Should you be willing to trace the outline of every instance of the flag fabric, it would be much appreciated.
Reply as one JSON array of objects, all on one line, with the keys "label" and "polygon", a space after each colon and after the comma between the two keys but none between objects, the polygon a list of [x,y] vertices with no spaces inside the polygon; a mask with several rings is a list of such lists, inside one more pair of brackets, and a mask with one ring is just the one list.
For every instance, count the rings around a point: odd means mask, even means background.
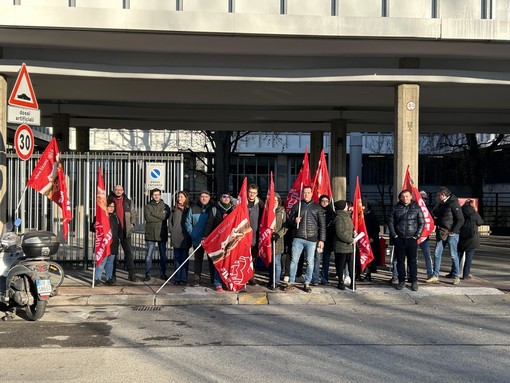
[{"label": "flag fabric", "polygon": [[309,166],[308,153],[308,148],[306,147],[303,161],[302,166],[295,181],[292,186],[288,193],[287,198],[285,202],[285,209],[288,216],[291,210],[293,205],[300,201],[302,188],[305,186],[311,186],[311,179]]},{"label": "flag fabric", "polygon": [[267,268],[272,260],[272,240],[271,240],[274,229],[276,225],[275,200],[273,174],[271,171],[270,176],[270,182],[265,207],[262,216],[259,231],[259,241],[258,254],[264,263]]},{"label": "flag fabric", "polygon": [[58,205],[62,209],[63,227],[63,233],[64,239],[68,238],[69,222],[72,218],[72,214],[68,195],[63,166],[60,160],[60,155],[56,139],[53,137],[48,146],[37,163],[31,176],[28,181],[27,186],[31,187],[47,197]]},{"label": "flag fabric", "polygon": [[357,235],[364,233],[357,243],[359,254],[361,270],[363,272],[365,268],[374,258],[374,257],[365,223],[359,182],[359,178],[357,176],[353,204],[353,214],[352,216],[355,233]]},{"label": "flag fabric", "polygon": [[317,204],[319,201],[319,197],[322,195],[327,195],[331,200],[333,196],[329,175],[324,149],[322,149],[318,165],[317,171],[316,171],[312,185],[312,198]]},{"label": "flag fabric", "polygon": [[411,191],[412,197],[415,202],[422,210],[425,222],[425,226],[420,238],[417,240],[418,244],[422,243],[423,241],[427,239],[430,234],[435,230],[435,226],[433,218],[422,197],[417,186],[412,179],[409,170],[409,164],[406,171],[406,172],[402,190],[407,190]]},{"label": "flag fabric", "polygon": [[107,203],[105,186],[101,166],[98,169],[98,182],[96,196],[96,210],[95,229],[96,233],[95,248],[95,257],[96,265],[99,266],[102,262],[104,258],[110,255],[110,245],[112,242],[112,233],[110,225],[110,220],[107,211]]},{"label": "flag fabric", "polygon": [[251,245],[253,237],[253,232],[251,228],[248,214],[247,195],[247,180],[245,177],[239,195],[240,202],[234,209],[212,232],[209,236],[202,241],[202,245],[204,249],[213,262],[222,279],[230,291],[236,291],[244,287],[247,282],[254,274],[251,252]]}]

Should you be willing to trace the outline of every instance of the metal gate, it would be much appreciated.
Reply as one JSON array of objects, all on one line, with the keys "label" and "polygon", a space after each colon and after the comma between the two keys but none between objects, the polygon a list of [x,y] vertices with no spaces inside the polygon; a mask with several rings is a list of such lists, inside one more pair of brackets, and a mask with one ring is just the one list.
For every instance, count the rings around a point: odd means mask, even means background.
[{"label": "metal gate", "polygon": [[[59,207],[45,196],[30,188],[25,187],[41,154],[34,154],[29,161],[22,161],[15,153],[8,153],[7,158],[7,193],[8,215],[10,219],[18,217],[22,218],[22,225],[19,230],[23,233],[33,230],[48,230],[57,234],[61,242],[60,250],[54,260],[67,263],[85,264],[92,262],[94,249],[94,232],[90,230],[95,214],[95,206],[98,166],[102,167],[106,190],[112,190],[117,183],[123,185],[126,195],[132,199],[137,211],[137,221],[132,240],[132,245],[135,262],[140,263],[145,257],[144,224],[143,212],[145,204],[149,202],[149,193],[146,189],[146,163],[163,163],[165,168],[166,186],[163,192],[163,199],[170,207],[174,205],[177,192],[183,188],[183,154],[167,155],[168,154],[137,153],[61,153],[73,218],[70,223],[68,238],[64,241],[62,231],[62,215]],[[124,256],[121,250],[118,259],[123,262]]]}]

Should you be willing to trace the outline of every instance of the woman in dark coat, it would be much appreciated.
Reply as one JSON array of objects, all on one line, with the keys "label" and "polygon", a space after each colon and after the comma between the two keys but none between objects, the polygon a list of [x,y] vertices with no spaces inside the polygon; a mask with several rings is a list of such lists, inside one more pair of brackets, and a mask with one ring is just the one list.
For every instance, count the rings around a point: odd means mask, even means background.
[{"label": "woman in dark coat", "polygon": [[351,286],[354,279],[352,273],[353,249],[353,232],[354,228],[350,213],[348,210],[348,205],[346,201],[341,200],[334,203],[336,215],[334,222],[336,236],[334,248],[335,256],[335,263],[337,275],[339,279],[338,289],[344,290],[345,289],[343,276],[346,263],[349,265],[349,272],[351,279]]},{"label": "woman in dark coat", "polygon": [[463,272],[463,279],[467,280],[471,279],[470,271],[471,265],[475,252],[480,246],[480,241],[478,231],[479,226],[483,225],[483,220],[474,207],[474,201],[470,200],[467,200],[462,207],[462,211],[465,220],[464,227],[468,226],[468,222],[475,226],[471,234],[469,229],[464,231],[461,227],[458,246],[459,264],[465,252],[465,260]]},{"label": "woman in dark coat", "polygon": [[185,221],[190,206],[188,193],[184,191],[179,191],[177,195],[177,200],[175,205],[172,210],[169,230],[174,257],[174,266],[176,270],[184,263],[184,264],[174,277],[174,285],[185,285],[187,281],[189,266],[189,260],[185,260],[188,258],[191,245],[191,239],[185,227]]}]

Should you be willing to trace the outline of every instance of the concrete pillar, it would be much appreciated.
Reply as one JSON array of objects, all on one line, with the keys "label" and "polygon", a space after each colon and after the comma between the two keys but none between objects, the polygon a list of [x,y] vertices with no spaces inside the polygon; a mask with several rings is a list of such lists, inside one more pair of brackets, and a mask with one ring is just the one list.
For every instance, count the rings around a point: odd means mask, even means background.
[{"label": "concrete pillar", "polygon": [[309,158],[310,170],[312,181],[319,162],[320,154],[323,148],[323,131],[314,131],[310,133],[310,154]]},{"label": "concrete pillar", "polygon": [[88,127],[77,127],[76,130],[76,151],[80,153],[85,153],[90,151],[90,128]]},{"label": "concrete pillar", "polygon": [[70,118],[69,114],[61,113],[55,113],[52,117],[52,124],[54,137],[57,139],[60,152],[65,152],[69,151],[69,132]]},{"label": "concrete pillar", "polygon": [[398,194],[401,190],[407,167],[409,164],[411,174],[414,180],[418,180],[419,144],[419,85],[411,84],[403,84],[396,87],[395,98],[395,119],[394,160],[394,173],[393,200],[397,201]]},{"label": "concrete pillar", "polygon": [[360,187],[362,184],[362,139],[363,137],[361,133],[350,133],[350,144],[349,167],[349,200],[353,200],[356,184],[356,178],[359,178]]},{"label": "concrete pillar", "polygon": [[333,120],[331,124],[331,129],[330,164],[329,169],[334,202],[346,198],[346,184],[347,168],[346,164],[347,162],[346,157],[347,133],[346,120]]},{"label": "concrete pillar", "polygon": [[290,187],[288,184],[288,156],[283,154],[279,154],[276,158],[276,171],[274,175],[275,191],[279,192],[283,202],[285,199],[288,191]]},{"label": "concrete pillar", "polygon": [[4,224],[7,220],[7,203],[6,199],[7,181],[7,165],[6,148],[7,126],[7,83],[4,77],[0,76],[0,234]]}]

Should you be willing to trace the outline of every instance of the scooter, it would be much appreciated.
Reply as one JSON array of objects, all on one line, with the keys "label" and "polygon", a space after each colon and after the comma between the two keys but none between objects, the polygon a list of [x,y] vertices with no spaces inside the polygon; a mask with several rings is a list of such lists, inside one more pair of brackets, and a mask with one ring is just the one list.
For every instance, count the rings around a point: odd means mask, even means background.
[{"label": "scooter", "polygon": [[[35,231],[27,233],[21,239],[12,229],[12,224],[7,223],[4,227],[0,241],[0,302],[7,306],[8,310],[3,320],[12,319],[16,314],[16,308],[23,308],[28,319],[34,321],[41,319],[45,312],[46,306],[50,296],[57,294],[51,282],[48,263],[50,256],[58,253],[59,241],[55,234],[47,231]],[[22,221],[17,221],[15,226],[19,226]]]}]

